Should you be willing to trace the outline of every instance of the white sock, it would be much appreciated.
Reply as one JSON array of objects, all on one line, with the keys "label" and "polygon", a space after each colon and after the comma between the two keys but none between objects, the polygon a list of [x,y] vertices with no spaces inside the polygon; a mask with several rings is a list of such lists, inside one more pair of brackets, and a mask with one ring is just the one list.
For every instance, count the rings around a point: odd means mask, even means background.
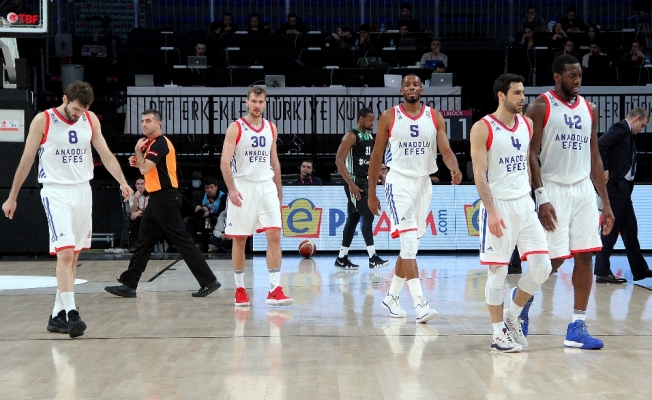
[{"label": "white sock", "polygon": [[369,257],[370,258],[374,255],[376,254],[375,247],[374,245],[369,245],[371,246],[367,246],[367,249]]},{"label": "white sock", "polygon": [[347,256],[349,251],[349,247],[341,246],[341,248],[338,257],[341,258]]},{"label": "white sock", "polygon": [[405,278],[401,278],[396,275],[394,275],[392,281],[389,291],[389,295],[390,294],[394,296],[398,296],[405,280]]},{"label": "white sock", "polygon": [[272,291],[278,287],[280,283],[280,269],[271,269],[269,270],[270,282],[270,291]]},{"label": "white sock", "polygon": [[55,298],[55,302],[52,314],[52,318],[56,317],[61,310],[64,310],[64,306],[61,297],[61,293],[59,289],[58,288],[56,294]]},{"label": "white sock", "polygon": [[493,332],[494,336],[501,336],[506,328],[506,327],[503,321],[496,323],[492,323],[493,327]]},{"label": "white sock", "polygon": [[520,314],[524,307],[520,306],[519,306],[513,301],[512,301],[509,307],[509,314],[510,314],[512,318],[517,318]]},{"label": "white sock", "polygon": [[421,300],[423,296],[422,290],[419,278],[414,278],[407,281],[408,286],[410,290],[414,303],[415,307],[420,304],[421,304]]},{"label": "white sock", "polygon": [[584,321],[586,314],[585,316],[586,311],[580,310],[574,310],[572,318],[572,322],[575,322],[576,320],[580,320]]},{"label": "white sock", "polygon": [[244,270],[240,271],[234,271],[234,275],[236,287],[239,288],[244,288]]},{"label": "white sock", "polygon": [[63,308],[66,312],[66,314],[71,310],[76,310],[75,302],[74,297],[74,292],[61,292],[60,295],[62,301],[63,307]]}]

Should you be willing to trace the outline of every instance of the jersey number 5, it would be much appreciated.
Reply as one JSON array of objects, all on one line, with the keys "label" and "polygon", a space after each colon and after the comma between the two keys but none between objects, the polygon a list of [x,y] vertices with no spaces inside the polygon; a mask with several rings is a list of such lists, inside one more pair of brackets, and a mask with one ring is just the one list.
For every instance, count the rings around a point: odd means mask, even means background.
[{"label": "jersey number 5", "polygon": [[252,136],[251,139],[252,139],[252,143],[251,146],[255,148],[256,147],[265,147],[266,145],[266,137],[264,136]]},{"label": "jersey number 5", "polygon": [[410,133],[411,137],[418,137],[419,133],[419,126],[417,125],[410,125]]}]

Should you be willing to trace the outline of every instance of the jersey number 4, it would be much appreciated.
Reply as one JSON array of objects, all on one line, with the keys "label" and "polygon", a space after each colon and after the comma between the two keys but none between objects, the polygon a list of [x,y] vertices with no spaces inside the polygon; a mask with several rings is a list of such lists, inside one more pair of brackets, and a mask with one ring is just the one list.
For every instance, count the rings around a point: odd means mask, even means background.
[{"label": "jersey number 4", "polygon": [[512,135],[511,139],[513,147],[514,147],[518,150],[520,150],[522,146],[520,143],[519,139],[518,139],[513,136]]},{"label": "jersey number 4", "polygon": [[251,147],[265,147],[266,145],[266,137],[264,136],[253,136],[251,137],[252,141]]},{"label": "jersey number 4", "polygon": [[570,129],[582,129],[581,122],[581,118],[579,115],[575,115],[570,117],[566,114],[564,114],[564,118],[566,125],[568,125]]}]

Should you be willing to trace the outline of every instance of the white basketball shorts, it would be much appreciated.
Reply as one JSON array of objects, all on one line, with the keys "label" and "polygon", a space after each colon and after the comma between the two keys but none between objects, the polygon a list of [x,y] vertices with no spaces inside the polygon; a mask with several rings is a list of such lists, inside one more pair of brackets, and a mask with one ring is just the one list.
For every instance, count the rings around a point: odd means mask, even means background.
[{"label": "white basketball shorts", "polygon": [[391,224],[391,234],[392,238],[398,238],[401,233],[409,231],[417,231],[417,237],[421,237],[425,232],[426,228],[426,220],[429,210],[432,197],[432,185],[429,176],[419,177],[411,177],[405,176],[390,170],[387,175],[385,185],[385,193],[387,201]]},{"label": "white basketball shorts", "polygon": [[89,182],[72,185],[45,184],[40,192],[49,227],[49,251],[52,256],[62,249],[71,248],[76,252],[90,248],[92,232],[92,192]]},{"label": "white basketball shorts", "polygon": [[238,207],[234,205],[227,199],[225,235],[233,237],[251,236],[254,232],[259,233],[272,229],[276,229],[280,230],[282,225],[281,216],[281,206],[279,201],[277,188],[273,181],[255,182],[235,178],[234,181],[236,187],[242,196],[242,206]]}]

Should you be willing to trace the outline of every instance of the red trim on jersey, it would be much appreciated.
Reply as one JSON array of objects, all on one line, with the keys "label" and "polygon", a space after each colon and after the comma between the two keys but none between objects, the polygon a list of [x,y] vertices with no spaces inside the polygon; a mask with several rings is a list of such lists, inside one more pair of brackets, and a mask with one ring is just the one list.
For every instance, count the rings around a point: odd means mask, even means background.
[{"label": "red trim on jersey", "polygon": [[391,133],[396,119],[396,112],[393,112],[392,116],[392,120],[389,127],[388,132],[388,137],[391,137]]},{"label": "red trim on jersey", "polygon": [[258,129],[255,128],[251,125],[248,122],[245,118],[241,118],[241,122],[242,120],[244,124],[252,130],[257,133],[259,133],[264,129],[265,125],[265,120],[261,118],[262,122],[261,127]]},{"label": "red trim on jersey", "polygon": [[521,257],[521,261],[526,261],[527,256],[533,254],[548,254],[550,253],[546,250],[540,250],[536,251],[533,251],[527,252],[522,256]]},{"label": "red trim on jersey", "polygon": [[83,248],[78,250],[74,250],[74,253],[77,254],[84,250],[88,250],[91,248],[87,247],[85,247]]},{"label": "red trim on jersey", "polygon": [[55,248],[55,252],[50,252],[50,255],[55,255],[60,251],[66,249],[72,248],[73,250],[75,247],[75,245],[67,245],[69,246],[58,247],[60,248]]},{"label": "red trim on jersey", "polygon": [[588,100],[584,98],[583,100],[584,100],[587,107],[589,113],[591,117],[591,121],[593,125],[595,123],[593,115],[590,104]]},{"label": "red trim on jersey", "polygon": [[601,245],[600,247],[591,248],[587,249],[571,250],[571,254],[581,253],[592,252],[597,252],[602,250],[602,249]]},{"label": "red trim on jersey", "polygon": [[546,112],[543,123],[543,129],[546,126],[550,116],[551,112],[551,104],[549,98],[544,94],[541,95],[541,96],[544,100],[546,103]]},{"label": "red trim on jersey", "polygon": [[515,132],[518,127],[519,123],[518,117],[517,117],[515,113],[514,117],[515,121],[514,125],[511,129],[509,128],[499,120],[492,115],[493,114],[488,114],[488,116],[501,126],[504,129],[510,132]]},{"label": "red trim on jersey", "polygon": [[47,137],[48,137],[49,129],[51,122],[50,116],[48,110],[44,112],[46,120],[44,135],[42,140],[40,143],[41,145],[45,143],[46,143]]},{"label": "red trim on jersey", "polygon": [[521,117],[523,120],[525,125],[527,126],[529,134],[530,139],[531,139],[533,134],[532,129],[532,128],[525,117],[521,116]]},{"label": "red trim on jersey", "polygon": [[394,230],[396,231],[392,232],[391,237],[394,239],[398,238],[401,234],[412,231],[417,231],[417,228],[409,228],[411,229],[399,230]]},{"label": "red trim on jersey", "polygon": [[67,119],[62,115],[61,115],[57,109],[58,108],[52,108],[52,109],[59,119],[60,119],[65,123],[69,125],[73,125],[77,122],[75,121],[70,121]]},{"label": "red trim on jersey", "polygon": [[552,259],[556,260],[563,259],[568,259],[572,258],[572,254],[567,254],[569,255],[560,256]]},{"label": "red trim on jersey", "polygon": [[554,90],[550,90],[549,93],[565,106],[570,109],[574,109],[578,107],[578,106],[581,102],[582,97],[578,95],[574,104],[572,105],[563,100],[558,97]]},{"label": "red trim on jersey", "polygon": [[224,235],[228,238],[247,238],[252,236],[254,235],[232,235],[226,234]]},{"label": "red trim on jersey", "polygon": [[85,112],[84,112],[88,120],[90,127],[91,127],[91,131],[93,131],[93,123],[90,115],[87,109]]},{"label": "red trim on jersey", "polygon": [[239,142],[242,134],[242,128],[240,123],[237,123],[238,130],[238,134],[236,140],[236,146]]},{"label": "red trim on jersey", "polygon": [[281,227],[262,227],[258,229],[257,228],[256,233],[260,233],[264,232],[268,230],[281,230]]},{"label": "red trim on jersey", "polygon": [[496,266],[508,266],[509,262],[510,261],[504,262],[493,262],[481,261],[480,263],[481,265]]},{"label": "red trim on jersey", "polygon": [[276,127],[273,123],[269,123],[272,131],[272,136],[275,141],[277,137],[277,129]]},{"label": "red trim on jersey", "polygon": [[416,121],[417,120],[424,114],[426,106],[424,105],[423,104],[420,113],[416,116],[414,116],[414,117],[407,113],[403,106],[403,104],[400,104],[399,106],[402,113],[412,120]]},{"label": "red trim on jersey", "polygon": [[493,140],[493,131],[491,127],[489,122],[484,118],[480,119],[487,125],[488,131],[488,136],[486,146],[487,151],[489,151],[491,147]]},{"label": "red trim on jersey", "polygon": [[431,111],[431,116],[436,132],[438,129],[437,120],[436,118],[435,111],[434,109],[429,107]]}]

